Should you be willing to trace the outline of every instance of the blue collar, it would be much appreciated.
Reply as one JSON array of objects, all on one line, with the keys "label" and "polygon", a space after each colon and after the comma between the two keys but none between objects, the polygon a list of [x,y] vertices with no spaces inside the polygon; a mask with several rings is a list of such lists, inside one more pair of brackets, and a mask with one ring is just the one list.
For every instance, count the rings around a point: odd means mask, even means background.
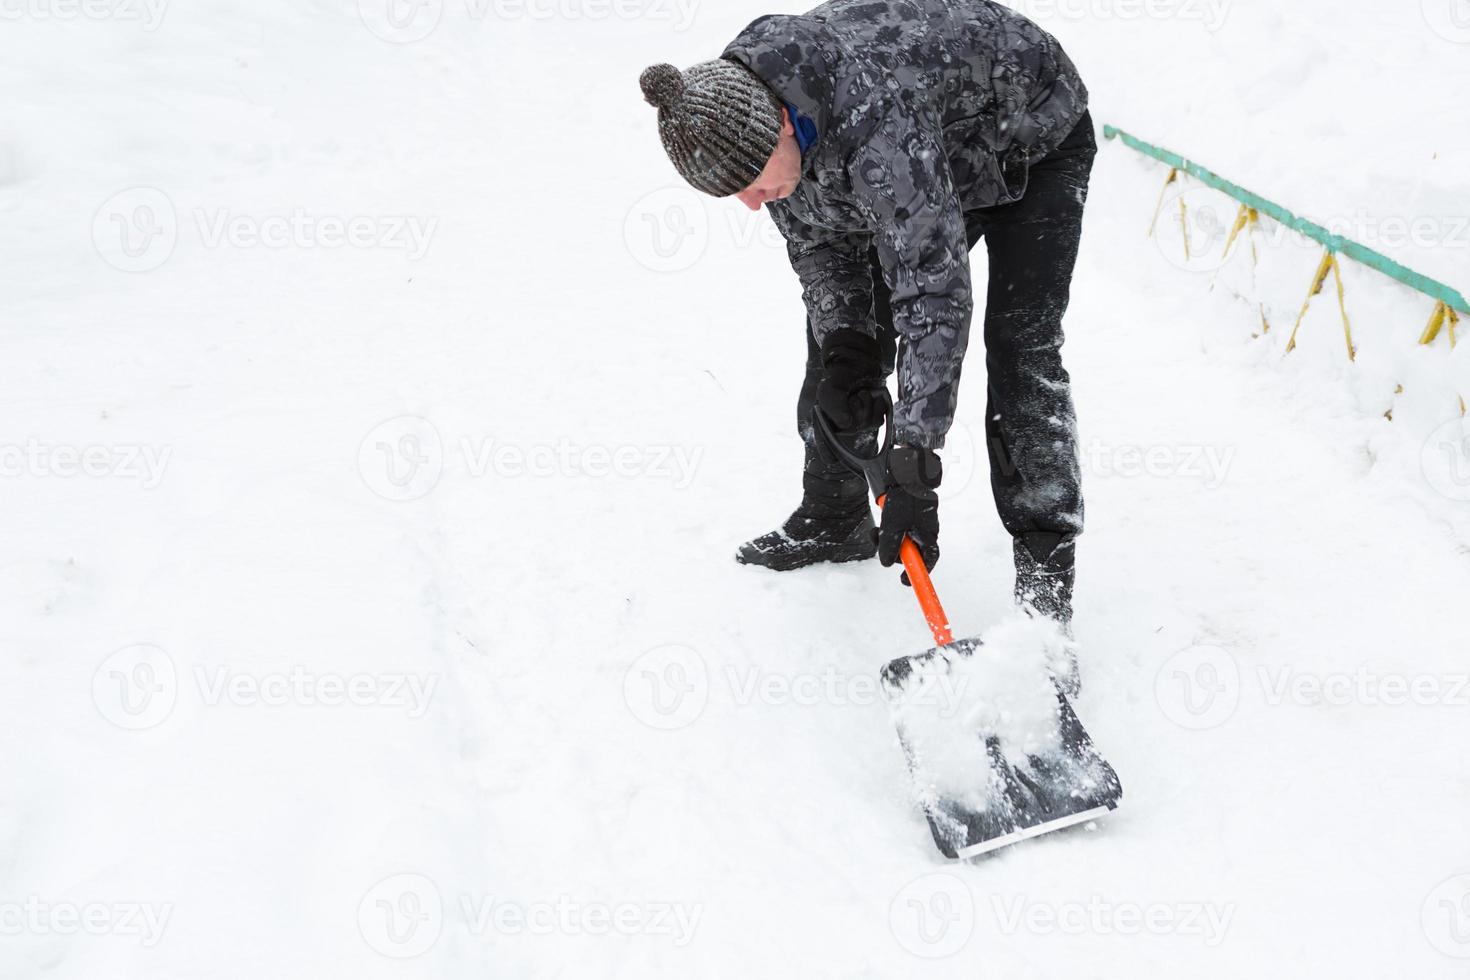
[{"label": "blue collar", "polygon": [[815,144],[818,138],[818,134],[815,123],[809,118],[800,114],[796,107],[788,102],[784,104],[792,121],[801,154],[804,157],[809,149]]}]

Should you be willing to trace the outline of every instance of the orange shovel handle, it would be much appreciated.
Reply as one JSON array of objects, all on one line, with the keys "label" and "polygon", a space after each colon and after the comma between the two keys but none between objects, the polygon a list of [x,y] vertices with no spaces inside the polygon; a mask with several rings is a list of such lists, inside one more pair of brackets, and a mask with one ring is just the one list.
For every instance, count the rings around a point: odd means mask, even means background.
[{"label": "orange shovel handle", "polygon": [[[921,609],[933,635],[936,645],[944,646],[954,642],[948,618],[940,602],[918,546],[906,536],[900,548],[900,556]],[[879,497],[877,501],[879,508],[883,506],[885,497]]]}]

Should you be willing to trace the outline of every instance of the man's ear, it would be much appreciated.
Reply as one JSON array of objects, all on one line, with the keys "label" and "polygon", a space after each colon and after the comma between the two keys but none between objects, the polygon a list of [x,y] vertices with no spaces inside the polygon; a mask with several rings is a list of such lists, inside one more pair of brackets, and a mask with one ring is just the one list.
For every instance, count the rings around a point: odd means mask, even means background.
[{"label": "man's ear", "polygon": [[790,117],[789,110],[783,106],[782,109],[782,123],[781,134],[784,136],[791,136],[795,133],[793,120]]}]

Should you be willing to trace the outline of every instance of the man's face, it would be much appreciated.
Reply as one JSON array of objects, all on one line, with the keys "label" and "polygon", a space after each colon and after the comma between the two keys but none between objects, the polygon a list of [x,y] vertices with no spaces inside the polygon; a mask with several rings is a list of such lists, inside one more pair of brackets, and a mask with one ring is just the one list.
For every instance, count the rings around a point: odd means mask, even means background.
[{"label": "man's face", "polygon": [[795,137],[794,127],[787,110],[782,109],[782,130],[776,147],[761,174],[750,186],[734,195],[751,210],[759,210],[766,202],[785,198],[794,192],[801,176],[801,156],[799,144]]}]

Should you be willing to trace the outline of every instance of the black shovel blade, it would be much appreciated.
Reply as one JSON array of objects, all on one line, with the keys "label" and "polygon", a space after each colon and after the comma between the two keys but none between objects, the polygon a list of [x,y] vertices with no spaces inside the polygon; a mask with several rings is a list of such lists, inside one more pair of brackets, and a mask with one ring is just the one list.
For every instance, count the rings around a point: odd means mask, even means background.
[{"label": "black shovel blade", "polygon": [[992,650],[982,653],[979,639],[965,639],[918,655],[892,660],[882,671],[882,684],[936,845],[948,859],[965,859],[1096,818],[1116,808],[1123,792],[1116,773],[1098,751],[1051,674],[1023,678],[1020,692],[966,690],[967,683],[987,678],[971,676],[969,657],[1001,655]]}]

